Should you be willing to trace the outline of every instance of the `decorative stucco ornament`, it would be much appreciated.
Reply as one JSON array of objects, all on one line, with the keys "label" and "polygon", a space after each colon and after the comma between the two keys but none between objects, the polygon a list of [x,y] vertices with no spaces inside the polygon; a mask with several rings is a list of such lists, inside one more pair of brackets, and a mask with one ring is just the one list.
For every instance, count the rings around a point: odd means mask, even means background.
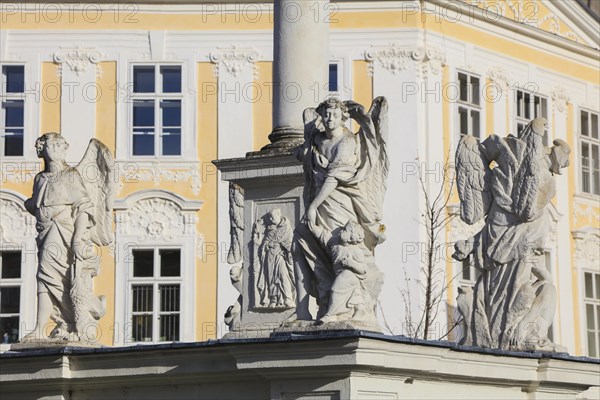
[{"label": "decorative stucco ornament", "polygon": [[[37,219],[39,265],[37,274],[38,300],[36,326],[32,332],[20,340],[21,343],[32,343],[42,345],[53,342],[92,342],[98,340],[96,322],[104,315],[106,305],[105,296],[94,296],[92,279],[98,274],[100,258],[94,254],[93,247],[109,245],[114,239],[112,228],[112,212],[115,189],[113,172],[114,166],[113,156],[108,148],[96,139],[92,139],[80,163],[74,168],[64,162],[68,144],[60,134],[52,132],[42,135],[36,142],[37,156],[44,159],[45,169],[35,176],[32,197],[25,201],[25,208]],[[49,334],[45,328],[51,319],[57,324]]]},{"label": "decorative stucco ornament", "polygon": [[567,351],[562,346],[552,343],[547,334],[554,316],[556,301],[556,291],[545,263],[544,244],[551,227],[549,205],[556,191],[553,175],[561,173],[561,169],[569,165],[570,147],[558,138],[551,148],[543,147],[543,136],[548,127],[545,119],[537,118],[530,122],[517,137],[509,134],[505,139],[493,134],[482,142],[471,136],[461,138],[456,153],[456,169],[461,219],[469,225],[485,219],[485,226],[470,239],[456,241],[454,258],[461,261],[472,254],[475,267],[482,272],[473,288],[460,288],[457,302],[459,311],[463,317],[464,334],[461,344],[513,350]]},{"label": "decorative stucco ornament", "polygon": [[[297,317],[300,321],[313,319],[308,310],[308,295],[316,297],[318,306],[315,324],[333,328],[350,326],[377,331],[381,331],[376,318],[376,306],[382,283],[383,275],[375,265],[374,248],[385,240],[384,227],[381,223],[383,212],[382,208],[389,164],[387,153],[387,102],[385,98],[377,97],[368,112],[358,103],[331,98],[320,104],[316,109],[310,108],[304,111],[305,141],[297,153],[303,163],[305,182],[303,197],[306,213],[294,232],[294,260],[298,285]],[[344,124],[350,118],[354,119],[360,128],[357,133],[351,132]]]}]

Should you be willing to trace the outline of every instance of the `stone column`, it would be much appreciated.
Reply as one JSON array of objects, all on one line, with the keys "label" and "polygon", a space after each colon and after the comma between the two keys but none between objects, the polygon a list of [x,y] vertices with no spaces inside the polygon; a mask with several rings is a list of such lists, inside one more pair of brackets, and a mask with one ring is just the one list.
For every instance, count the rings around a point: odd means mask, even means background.
[{"label": "stone column", "polygon": [[291,149],[303,141],[303,125],[302,116],[304,109],[314,106],[325,98],[328,92],[329,36],[329,0],[279,0],[274,3],[274,17],[273,106],[273,130],[269,138],[272,143],[266,146],[265,150],[283,151]]}]

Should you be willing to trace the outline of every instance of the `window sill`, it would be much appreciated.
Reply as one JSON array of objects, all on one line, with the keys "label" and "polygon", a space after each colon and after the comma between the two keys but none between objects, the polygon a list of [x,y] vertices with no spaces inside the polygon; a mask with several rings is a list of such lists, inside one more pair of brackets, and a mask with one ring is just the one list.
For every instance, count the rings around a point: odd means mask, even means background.
[{"label": "window sill", "polygon": [[600,207],[600,195],[590,194],[592,193],[580,192],[579,192],[574,195],[574,200],[577,202],[582,203],[589,206],[596,207]]}]

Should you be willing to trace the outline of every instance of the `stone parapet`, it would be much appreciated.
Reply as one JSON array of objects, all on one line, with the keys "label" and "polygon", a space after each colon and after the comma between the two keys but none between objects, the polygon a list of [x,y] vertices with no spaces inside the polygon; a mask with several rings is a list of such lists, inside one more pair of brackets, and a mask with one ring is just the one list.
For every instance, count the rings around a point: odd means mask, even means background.
[{"label": "stone parapet", "polygon": [[81,348],[69,347],[5,353],[0,356],[0,381],[3,400],[32,398],[59,399],[139,398],[256,399],[442,399],[598,399],[600,360],[563,354],[531,352],[511,352],[465,347],[446,342],[430,342],[358,331],[330,331],[304,334],[277,334],[270,338],[210,341],[194,343],[179,343],[112,348]]}]

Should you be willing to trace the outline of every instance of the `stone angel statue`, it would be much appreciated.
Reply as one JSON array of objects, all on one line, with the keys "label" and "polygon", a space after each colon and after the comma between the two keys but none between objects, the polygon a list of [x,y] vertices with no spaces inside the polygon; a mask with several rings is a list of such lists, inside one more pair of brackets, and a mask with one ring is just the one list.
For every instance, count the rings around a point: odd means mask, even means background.
[{"label": "stone angel statue", "polygon": [[[310,321],[312,317],[308,311],[308,294],[316,297],[319,308],[316,318],[320,320],[329,310],[332,288],[336,275],[332,262],[332,248],[342,229],[350,222],[359,226],[364,232],[363,244],[372,255],[377,245],[385,240],[384,227],[381,223],[383,215],[382,205],[386,189],[386,182],[389,166],[387,151],[387,100],[383,97],[377,97],[368,112],[359,103],[331,98],[321,103],[316,109],[310,108],[304,111],[305,136],[304,143],[296,152],[303,163],[305,185],[303,199],[306,213],[294,232],[294,258],[296,274],[301,280],[297,285],[297,319]],[[337,320],[352,320],[355,313],[349,309],[347,314],[336,312]],[[360,129],[355,133],[346,128],[346,121],[352,118]],[[377,299],[379,293],[374,292],[365,294]],[[327,322],[332,322],[333,313],[329,313]],[[364,287],[380,287],[367,283]],[[375,315],[374,308],[367,313]],[[360,303],[373,304],[372,300]],[[364,274],[375,277],[379,274]]]},{"label": "stone angel statue", "polygon": [[456,175],[461,218],[467,225],[485,220],[484,228],[473,237],[456,243],[453,258],[463,261],[471,255],[474,265],[482,274],[473,288],[461,288],[458,302],[464,323],[463,344],[503,349],[561,351],[565,349],[549,341],[547,333],[555,311],[556,291],[546,267],[543,248],[550,225],[548,206],[555,193],[554,174],[560,174],[560,170],[568,165],[569,145],[558,138],[550,149],[543,145],[543,134],[549,128],[545,119],[537,118],[530,122],[517,137],[509,134],[505,139],[492,134],[482,142],[471,136],[466,136],[461,139],[456,152]]},{"label": "stone angel statue", "polygon": [[[68,143],[59,133],[51,132],[43,134],[36,142],[37,157],[44,158],[44,170],[35,176],[32,197],[25,201],[26,208],[37,219],[38,267],[37,277],[38,291],[37,327],[20,342],[73,341],[90,341],[96,338],[86,337],[86,329],[105,314],[105,297],[93,295],[92,278],[98,274],[99,260],[94,254],[93,245],[104,246],[113,242],[112,213],[115,190],[113,179],[114,161],[110,150],[98,140],[92,139],[80,163],[73,168],[64,161]],[[50,319],[56,323],[56,327],[48,334],[45,328]]]}]

